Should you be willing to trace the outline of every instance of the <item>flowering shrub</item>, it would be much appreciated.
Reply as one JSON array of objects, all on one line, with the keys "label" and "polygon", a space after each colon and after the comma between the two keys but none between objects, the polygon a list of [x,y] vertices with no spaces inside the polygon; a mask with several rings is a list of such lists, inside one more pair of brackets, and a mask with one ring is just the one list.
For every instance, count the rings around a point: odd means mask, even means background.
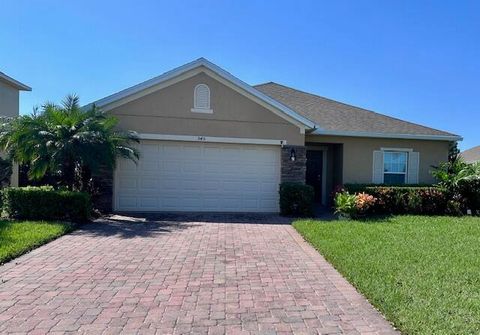
[{"label": "flowering shrub", "polygon": [[347,191],[342,191],[336,193],[334,200],[335,204],[335,213],[340,215],[342,217],[350,218],[354,218],[367,213],[371,207],[375,204],[376,198],[371,195],[364,192],[355,194],[351,194]]},{"label": "flowering shrub", "polygon": [[356,194],[356,205],[357,213],[360,214],[364,214],[375,204],[376,200],[376,198],[372,195],[371,195],[364,192]]},{"label": "flowering shrub", "polygon": [[452,197],[448,197],[446,192],[441,188],[433,186],[383,186],[361,185],[345,185],[344,189],[350,192],[363,192],[373,196],[376,200],[366,211],[367,214],[412,214],[435,215],[461,215],[464,210],[464,206],[461,200]]}]

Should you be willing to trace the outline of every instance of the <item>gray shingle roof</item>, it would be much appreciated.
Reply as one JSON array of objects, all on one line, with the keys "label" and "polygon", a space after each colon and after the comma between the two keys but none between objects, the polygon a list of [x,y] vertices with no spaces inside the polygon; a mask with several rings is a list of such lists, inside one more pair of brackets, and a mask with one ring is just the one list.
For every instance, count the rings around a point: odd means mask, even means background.
[{"label": "gray shingle roof", "polygon": [[480,145],[475,147],[474,147],[464,151],[460,154],[461,156],[466,162],[471,163],[475,162],[480,161]]},{"label": "gray shingle roof", "polygon": [[439,136],[457,136],[451,133],[427,127],[380,114],[372,111],[357,107],[312,94],[301,91],[275,83],[271,82],[254,86],[254,88],[292,109],[303,116],[318,124],[320,129],[333,132],[360,133],[372,133],[416,135]]}]

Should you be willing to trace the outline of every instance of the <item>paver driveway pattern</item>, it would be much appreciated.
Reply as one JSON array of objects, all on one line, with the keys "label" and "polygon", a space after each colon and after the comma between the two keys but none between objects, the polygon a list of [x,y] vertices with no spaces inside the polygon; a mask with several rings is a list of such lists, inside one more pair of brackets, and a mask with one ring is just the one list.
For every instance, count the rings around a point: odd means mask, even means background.
[{"label": "paver driveway pattern", "polygon": [[248,223],[219,216],[209,222],[197,222],[195,217],[188,222],[168,218],[144,220],[138,219],[107,220],[87,225],[5,265],[0,268],[0,334],[21,333],[154,334],[192,333],[207,334],[281,334],[285,333],[332,334],[391,334],[396,333],[386,320],[311,247],[307,245],[289,224],[275,224],[277,218],[245,217],[243,221],[258,222]]}]

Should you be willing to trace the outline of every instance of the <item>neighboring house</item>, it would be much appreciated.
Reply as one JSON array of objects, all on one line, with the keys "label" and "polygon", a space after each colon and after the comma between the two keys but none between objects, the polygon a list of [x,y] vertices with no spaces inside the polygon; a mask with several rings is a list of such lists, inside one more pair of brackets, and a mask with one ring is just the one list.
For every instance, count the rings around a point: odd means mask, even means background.
[{"label": "neighboring house", "polygon": [[116,168],[108,200],[116,211],[210,211],[233,212],[278,212],[278,190],[280,182],[291,181],[312,184],[315,189],[316,200],[325,204],[335,185],[346,183],[382,183],[409,184],[434,182],[430,173],[431,167],[447,160],[449,142],[460,140],[459,136],[386,116],[274,83],[250,86],[214,64],[202,58],[157,77],[97,101],[95,104],[119,118],[121,127],[139,132],[141,157],[138,165],[122,160]]},{"label": "neighboring house", "polygon": [[459,155],[468,163],[480,162],[480,145],[479,145],[464,151]]},{"label": "neighboring house", "polygon": [[[19,91],[31,91],[30,87],[8,76],[2,72],[0,72],[0,117],[17,117],[19,114]],[[13,171],[10,184],[13,186],[18,186],[18,166],[15,164],[13,167]]]}]

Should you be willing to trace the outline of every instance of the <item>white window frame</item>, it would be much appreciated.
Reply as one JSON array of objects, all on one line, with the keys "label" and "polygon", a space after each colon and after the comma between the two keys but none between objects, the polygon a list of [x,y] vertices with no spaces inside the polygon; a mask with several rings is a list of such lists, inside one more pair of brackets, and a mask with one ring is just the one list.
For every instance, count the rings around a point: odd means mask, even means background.
[{"label": "white window frame", "polygon": [[[383,164],[382,168],[383,172],[383,179],[385,183],[385,174],[393,174],[404,175],[404,183],[402,183],[406,185],[408,184],[409,162],[409,153],[414,151],[412,150],[414,149],[404,148],[380,148],[383,153]],[[388,153],[405,153],[406,155],[405,168],[405,172],[385,172],[385,154]]]},{"label": "white window frame", "polygon": [[[211,99],[211,94],[210,89],[208,85],[203,83],[202,83],[195,85],[194,92],[194,106],[191,110],[191,112],[198,113],[203,113],[212,114],[213,110],[210,108],[211,104],[210,97]],[[199,107],[197,104],[197,91],[201,86],[205,87],[208,93],[208,105],[205,109],[205,107]]]}]

